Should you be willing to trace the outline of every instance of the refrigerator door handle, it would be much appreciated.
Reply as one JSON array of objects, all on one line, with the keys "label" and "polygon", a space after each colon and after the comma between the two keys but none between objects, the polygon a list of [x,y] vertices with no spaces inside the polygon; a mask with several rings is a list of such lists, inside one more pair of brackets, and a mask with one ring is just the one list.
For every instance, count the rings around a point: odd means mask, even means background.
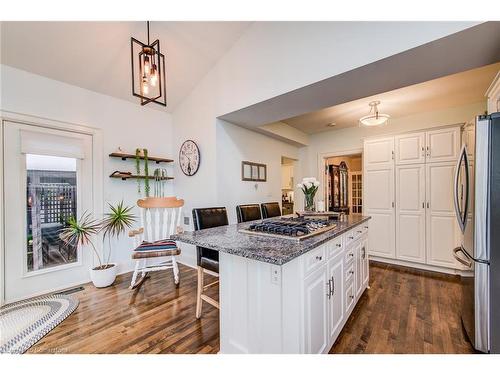
[{"label": "refrigerator door handle", "polygon": [[[454,203],[455,211],[459,226],[463,234],[466,228],[468,211],[469,191],[469,166],[466,146],[464,145],[461,150],[459,158],[456,166],[455,175],[454,198]],[[464,164],[465,178],[466,182],[465,191],[465,195],[464,208],[462,213],[460,207],[459,184],[460,182],[460,172],[462,164]]]},{"label": "refrigerator door handle", "polygon": [[460,252],[466,256],[467,258],[467,256],[462,249],[462,247],[457,247],[453,249],[453,254],[455,259],[460,263],[468,268],[471,268],[472,266],[472,262],[462,257],[458,256],[459,251]]}]

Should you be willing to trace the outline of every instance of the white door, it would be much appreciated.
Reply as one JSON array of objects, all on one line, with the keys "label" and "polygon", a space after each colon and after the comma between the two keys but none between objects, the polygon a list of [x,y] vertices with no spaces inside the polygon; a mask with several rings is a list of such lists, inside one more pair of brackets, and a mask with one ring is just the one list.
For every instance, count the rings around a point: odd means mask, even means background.
[{"label": "white door", "polygon": [[399,135],[395,137],[395,161],[397,165],[408,164],[417,164],[425,162],[425,133],[421,132],[419,133],[413,133],[409,134]]},{"label": "white door", "polygon": [[369,240],[369,245],[368,250],[370,255],[391,258],[395,258],[395,244],[394,179],[394,169],[393,164],[389,166],[375,169],[366,169],[364,172],[364,187],[363,191],[364,199],[364,214],[371,217],[370,223]]},{"label": "white door", "polygon": [[327,271],[325,265],[305,279],[304,286],[305,316],[304,315],[305,329],[305,342],[306,346],[305,351],[310,354],[319,354],[327,350],[328,342],[328,290]]},{"label": "white door", "polygon": [[5,224],[5,302],[10,302],[64,288],[87,280],[92,258],[89,249],[78,249],[74,246],[64,244],[59,238],[59,233],[70,216],[80,216],[83,212],[92,210],[92,136],[10,122],[4,122],[4,172],[5,186],[4,190]]},{"label": "white door", "polygon": [[391,166],[394,164],[394,137],[386,137],[372,140],[365,140],[364,145],[363,162],[365,168],[383,168]]},{"label": "white door", "polygon": [[426,154],[427,152],[426,161],[429,162],[446,162],[444,161],[456,162],[459,155],[461,142],[460,137],[460,127],[439,129],[426,132]]},{"label": "white door", "polygon": [[344,269],[343,265],[344,259],[344,253],[342,252],[328,263],[328,278],[329,286],[331,289],[331,295],[329,298],[329,310],[328,314],[329,318],[329,328],[330,336],[329,340],[332,344],[340,332],[344,316],[344,303],[343,298],[344,294],[343,277]]},{"label": "white door", "polygon": [[396,255],[397,259],[422,263],[425,263],[425,164],[411,164],[411,165],[396,166]]},{"label": "white door", "polygon": [[447,163],[434,163],[426,165],[426,210],[427,264],[446,267],[459,268],[452,254],[452,249],[457,246],[459,230],[456,218],[453,199],[454,195],[453,191],[454,185],[455,162]]}]

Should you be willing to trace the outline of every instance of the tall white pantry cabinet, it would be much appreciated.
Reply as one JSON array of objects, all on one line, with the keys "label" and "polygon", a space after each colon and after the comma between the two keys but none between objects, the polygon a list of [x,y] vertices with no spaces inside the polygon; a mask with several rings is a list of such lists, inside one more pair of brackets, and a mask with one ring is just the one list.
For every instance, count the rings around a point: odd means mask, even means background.
[{"label": "tall white pantry cabinet", "polygon": [[433,269],[457,269],[461,268],[452,255],[452,250],[459,241],[459,230],[456,222],[453,199],[453,192],[455,169],[461,145],[461,126],[451,126],[443,128],[397,135],[366,139],[364,143],[364,214],[372,217],[368,245],[369,254],[372,258],[389,261],[394,260],[398,263]]}]

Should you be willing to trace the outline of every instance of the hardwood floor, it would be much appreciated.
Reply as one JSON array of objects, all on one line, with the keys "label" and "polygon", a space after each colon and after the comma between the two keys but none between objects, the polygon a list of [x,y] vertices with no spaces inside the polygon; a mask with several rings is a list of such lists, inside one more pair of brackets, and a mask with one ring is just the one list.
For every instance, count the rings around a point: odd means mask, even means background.
[{"label": "hardwood floor", "polygon": [[[112,288],[98,289],[89,284],[85,285],[85,290],[74,294],[80,299],[80,304],[76,311],[29,350],[30,353],[216,353],[219,349],[219,311],[208,304],[203,304],[203,314],[200,320],[195,319],[196,270],[180,265],[181,285],[177,290],[174,286],[171,271],[154,272],[137,291],[128,290],[131,274],[120,275]],[[372,263],[370,267],[370,289],[365,292],[332,349],[330,353],[472,353],[473,349],[463,336],[458,310],[459,304],[459,286],[456,277],[405,268]],[[217,299],[217,288],[207,292],[211,296]],[[206,284],[216,279],[207,275]]]},{"label": "hardwood floor", "polygon": [[[131,274],[119,275],[113,287],[98,289],[89,284],[84,285],[85,290],[74,294],[81,300],[77,310],[29,350],[29,353],[216,353],[219,348],[219,317],[218,310],[204,302],[202,316],[199,320],[195,318],[197,271],[180,264],[181,283],[179,289],[175,289],[171,270],[155,272],[145,281],[141,287],[133,291],[129,289]],[[217,299],[217,288],[206,293]],[[214,277],[206,275],[206,283],[216,281]]]},{"label": "hardwood floor", "polygon": [[460,294],[458,277],[454,276],[370,262],[370,289],[366,290],[329,353],[475,353],[464,335],[459,314]]}]

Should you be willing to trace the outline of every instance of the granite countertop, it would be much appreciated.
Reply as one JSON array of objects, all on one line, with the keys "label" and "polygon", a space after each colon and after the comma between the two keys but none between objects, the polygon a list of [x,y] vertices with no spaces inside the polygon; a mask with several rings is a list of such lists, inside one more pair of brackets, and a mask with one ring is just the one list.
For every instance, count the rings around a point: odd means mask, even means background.
[{"label": "granite countertop", "polygon": [[303,240],[299,242],[293,240],[241,233],[237,229],[243,229],[248,227],[250,223],[235,224],[200,230],[186,232],[172,236],[171,238],[178,241],[212,249],[219,251],[260,261],[278,265],[282,265],[332,239],[360,224],[369,220],[370,216],[364,216],[356,214],[346,216],[344,220],[338,222],[336,227],[331,230]]}]

